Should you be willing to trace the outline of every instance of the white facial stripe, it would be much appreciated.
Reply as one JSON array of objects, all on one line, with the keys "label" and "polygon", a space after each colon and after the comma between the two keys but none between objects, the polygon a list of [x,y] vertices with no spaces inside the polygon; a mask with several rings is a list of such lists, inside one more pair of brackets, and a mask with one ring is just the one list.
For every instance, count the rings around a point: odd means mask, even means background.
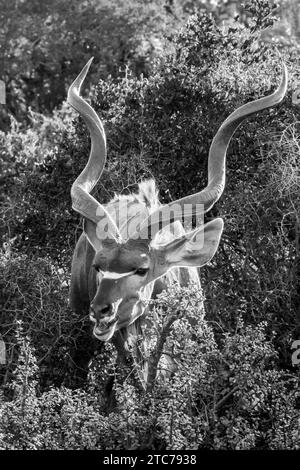
[{"label": "white facial stripe", "polygon": [[134,274],[135,271],[132,271],[124,273],[119,273],[107,271],[102,273],[103,275],[103,279],[118,279],[130,275]]},{"label": "white facial stripe", "polygon": [[114,318],[116,316],[118,309],[119,306],[123,299],[122,298],[116,301],[117,302],[112,303],[113,309]]}]

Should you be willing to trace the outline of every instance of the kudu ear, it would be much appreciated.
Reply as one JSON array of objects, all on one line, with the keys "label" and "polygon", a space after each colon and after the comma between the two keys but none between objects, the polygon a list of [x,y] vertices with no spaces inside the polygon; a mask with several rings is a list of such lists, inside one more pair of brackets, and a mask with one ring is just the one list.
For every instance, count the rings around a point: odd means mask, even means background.
[{"label": "kudu ear", "polygon": [[93,247],[96,252],[96,253],[101,250],[102,246],[101,240],[99,238],[96,233],[97,225],[96,223],[86,218],[84,218],[83,226],[84,232],[87,237],[88,240]]},{"label": "kudu ear", "polygon": [[208,263],[212,259],[216,252],[219,244],[223,229],[223,221],[220,217],[210,222],[193,231],[173,240],[167,244],[156,248],[155,250],[158,258],[160,259],[159,264],[163,263],[166,270],[175,267],[200,267]]}]

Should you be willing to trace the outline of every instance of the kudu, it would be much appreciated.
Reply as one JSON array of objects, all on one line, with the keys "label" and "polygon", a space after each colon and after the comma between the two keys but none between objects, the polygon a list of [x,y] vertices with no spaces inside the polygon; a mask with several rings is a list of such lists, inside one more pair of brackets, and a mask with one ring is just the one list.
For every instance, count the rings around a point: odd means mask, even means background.
[{"label": "kudu", "polygon": [[[208,160],[208,183],[205,189],[164,206],[160,206],[154,180],[145,181],[139,184],[139,193],[126,196],[117,196],[106,205],[102,205],[90,193],[100,179],[106,160],[106,138],[103,124],[94,110],[80,95],[80,90],[91,63],[90,59],[68,90],[68,102],[80,115],[86,124],[91,138],[91,149],[87,165],[72,185],[71,194],[73,209],[83,216],[84,229],[77,243],[73,257],[72,268],[70,298],[72,309],[81,314],[90,314],[94,335],[98,340],[105,342],[129,329],[147,312],[146,305],[148,300],[166,287],[170,281],[176,280],[185,285],[191,280],[200,284],[197,269],[210,261],[216,252],[223,229],[223,222],[221,218],[217,218],[186,233],[181,224],[182,211],[172,213],[172,232],[165,227],[171,222],[168,218],[174,206],[182,208],[189,207],[189,215],[199,215],[199,206],[204,213],[210,210],[222,194],[225,184],[225,164],[227,148],[234,133],[243,120],[253,114],[280,103],[285,95],[287,87],[287,71],[284,65],[281,83],[274,93],[241,106],[231,114],[220,127],[211,144]],[[128,224],[136,219],[133,230],[128,234]],[[157,222],[159,216],[164,226],[164,230]],[[151,239],[148,235],[151,228]]]}]

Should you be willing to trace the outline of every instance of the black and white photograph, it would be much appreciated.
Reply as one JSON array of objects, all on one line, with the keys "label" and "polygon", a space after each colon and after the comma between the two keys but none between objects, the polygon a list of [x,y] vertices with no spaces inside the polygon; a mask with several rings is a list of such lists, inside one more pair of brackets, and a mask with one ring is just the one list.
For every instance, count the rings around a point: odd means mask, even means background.
[{"label": "black and white photograph", "polygon": [[0,451],[25,451],[23,455],[40,455],[26,451],[86,451],[100,465],[121,465],[130,468],[141,465],[202,465],[202,455],[245,455],[300,450],[300,0],[0,0],[0,358]]}]

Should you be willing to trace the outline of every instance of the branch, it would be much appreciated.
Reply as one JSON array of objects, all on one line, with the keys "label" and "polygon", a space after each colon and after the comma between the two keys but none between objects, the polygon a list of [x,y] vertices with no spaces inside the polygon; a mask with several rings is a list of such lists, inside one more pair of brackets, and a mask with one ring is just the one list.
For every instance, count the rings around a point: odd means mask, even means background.
[{"label": "branch", "polygon": [[183,313],[178,314],[174,314],[169,317],[166,321],[162,328],[159,338],[158,338],[156,347],[154,351],[151,355],[148,362],[148,371],[147,382],[146,387],[147,391],[151,391],[153,389],[157,372],[158,365],[162,355],[164,346],[168,336],[169,336],[173,323],[178,319],[182,317]]}]

